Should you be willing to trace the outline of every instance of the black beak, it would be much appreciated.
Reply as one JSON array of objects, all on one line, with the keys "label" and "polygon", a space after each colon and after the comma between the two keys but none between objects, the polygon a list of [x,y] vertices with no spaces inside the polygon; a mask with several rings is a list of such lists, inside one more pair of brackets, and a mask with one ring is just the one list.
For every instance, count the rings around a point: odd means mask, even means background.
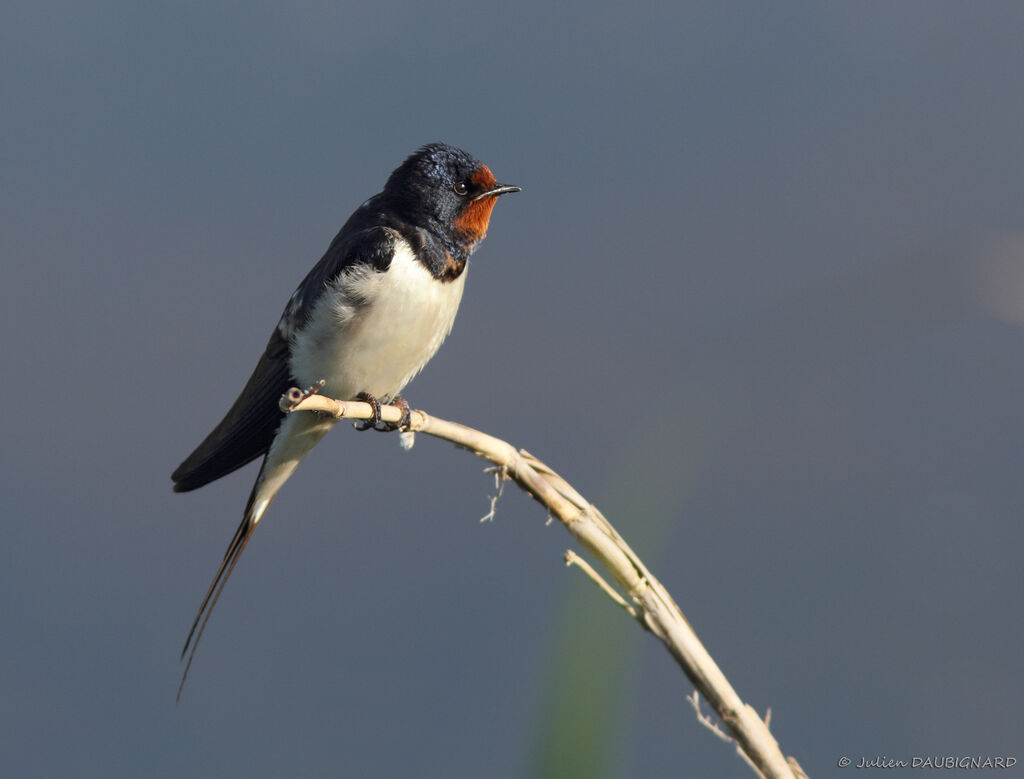
[{"label": "black beak", "polygon": [[522,191],[520,186],[497,184],[492,188],[478,195],[471,200],[475,201],[490,196],[498,196],[503,194]]}]

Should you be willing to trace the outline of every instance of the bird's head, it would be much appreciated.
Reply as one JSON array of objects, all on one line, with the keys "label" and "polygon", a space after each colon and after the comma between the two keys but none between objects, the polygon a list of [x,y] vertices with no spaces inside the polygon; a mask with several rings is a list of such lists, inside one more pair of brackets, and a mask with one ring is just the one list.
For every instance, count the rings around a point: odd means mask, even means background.
[{"label": "bird's head", "polygon": [[499,184],[488,167],[461,149],[442,143],[432,143],[421,148],[403,162],[390,176],[385,186],[384,194],[399,213],[415,224],[428,224],[445,238],[450,238],[470,251],[485,237],[491,213],[499,195],[520,191],[521,187]]}]

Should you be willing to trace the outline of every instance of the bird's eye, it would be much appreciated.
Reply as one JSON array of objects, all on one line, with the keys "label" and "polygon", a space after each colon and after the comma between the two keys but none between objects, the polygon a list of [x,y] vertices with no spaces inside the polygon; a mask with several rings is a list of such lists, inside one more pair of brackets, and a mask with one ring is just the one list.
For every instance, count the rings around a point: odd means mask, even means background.
[{"label": "bird's eye", "polygon": [[468,191],[468,184],[464,181],[459,181],[453,186],[453,190],[457,195],[462,196],[466,195]]}]

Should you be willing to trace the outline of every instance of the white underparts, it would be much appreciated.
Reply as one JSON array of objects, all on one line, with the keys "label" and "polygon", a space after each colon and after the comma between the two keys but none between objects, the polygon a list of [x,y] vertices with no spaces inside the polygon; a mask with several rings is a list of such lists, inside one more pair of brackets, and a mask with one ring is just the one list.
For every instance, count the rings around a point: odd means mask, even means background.
[{"label": "white underparts", "polygon": [[[451,330],[465,284],[465,272],[452,282],[440,282],[417,260],[407,243],[399,238],[389,269],[381,273],[366,265],[347,270],[332,282],[317,302],[305,327],[292,336],[290,367],[294,379],[305,388],[324,378],[323,395],[348,400],[365,391],[384,401],[393,399],[433,356]],[[276,494],[302,460],[337,420],[316,414],[298,413],[286,415],[265,459],[249,514],[254,525],[259,520]]]},{"label": "white underparts", "polygon": [[390,399],[397,395],[434,355],[452,328],[464,288],[465,272],[452,282],[438,281],[416,257],[406,242],[399,239],[388,271],[379,272],[368,266],[360,266],[346,271],[330,285],[316,304],[305,327],[294,335],[290,368],[299,385],[308,386],[322,378],[326,380],[323,394],[349,400],[361,392],[367,392],[381,399]]}]

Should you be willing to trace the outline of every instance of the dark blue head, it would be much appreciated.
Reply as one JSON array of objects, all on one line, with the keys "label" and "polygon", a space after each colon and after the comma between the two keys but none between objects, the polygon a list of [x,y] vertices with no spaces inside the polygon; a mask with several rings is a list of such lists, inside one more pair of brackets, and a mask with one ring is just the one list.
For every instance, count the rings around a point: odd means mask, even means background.
[{"label": "dark blue head", "polygon": [[492,207],[500,194],[519,191],[519,187],[498,184],[488,167],[461,149],[442,143],[432,143],[421,148],[403,162],[390,176],[385,186],[384,195],[399,214],[413,223],[446,234],[453,234],[472,246],[485,237]]}]

